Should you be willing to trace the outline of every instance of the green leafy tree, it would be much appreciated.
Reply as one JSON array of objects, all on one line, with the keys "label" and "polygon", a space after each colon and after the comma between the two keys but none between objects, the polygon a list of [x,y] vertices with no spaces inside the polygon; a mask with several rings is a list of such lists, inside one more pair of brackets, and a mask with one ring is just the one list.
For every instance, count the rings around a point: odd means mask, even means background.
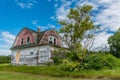
[{"label": "green leafy tree", "polygon": [[109,47],[110,45],[110,50],[111,54],[112,54],[117,57],[120,58],[120,28],[118,31],[114,33],[114,35],[109,37],[108,41]]},{"label": "green leafy tree", "polygon": [[0,56],[0,64],[3,63],[10,63],[11,59],[11,57],[9,56]]},{"label": "green leafy tree", "polygon": [[[72,55],[68,57],[72,60],[76,60],[82,63],[85,56],[89,54],[88,51],[90,50],[87,50],[91,48],[94,41],[94,33],[97,28],[93,23],[93,22],[90,17],[90,12],[92,8],[92,6],[86,5],[85,5],[81,7],[77,7],[73,9],[71,9],[67,17],[67,20],[61,20],[60,23],[62,26],[61,31],[60,29],[60,33],[63,33],[63,38],[62,36],[63,41],[67,46],[71,54]],[[84,45],[82,46],[81,42],[82,43],[83,41]]]}]

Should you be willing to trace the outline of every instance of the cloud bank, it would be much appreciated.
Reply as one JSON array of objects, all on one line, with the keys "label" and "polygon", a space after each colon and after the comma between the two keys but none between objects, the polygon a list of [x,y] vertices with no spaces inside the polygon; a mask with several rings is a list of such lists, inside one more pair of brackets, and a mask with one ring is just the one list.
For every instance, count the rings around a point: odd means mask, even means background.
[{"label": "cloud bank", "polygon": [[13,43],[15,38],[15,35],[14,35],[7,31],[1,31],[0,34],[0,55],[10,55],[11,51],[9,50]]}]

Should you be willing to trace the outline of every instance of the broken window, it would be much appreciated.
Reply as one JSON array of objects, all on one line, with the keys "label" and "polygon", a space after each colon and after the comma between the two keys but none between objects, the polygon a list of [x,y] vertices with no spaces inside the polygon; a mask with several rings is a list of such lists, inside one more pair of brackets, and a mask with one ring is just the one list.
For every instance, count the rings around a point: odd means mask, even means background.
[{"label": "broken window", "polygon": [[48,39],[49,43],[52,44],[56,45],[56,38],[53,36],[49,36]]},{"label": "broken window", "polygon": [[54,43],[56,46],[56,38],[54,38]]},{"label": "broken window", "polygon": [[49,38],[49,43],[52,44],[53,44],[52,37]]},{"label": "broken window", "polygon": [[31,57],[34,53],[35,52],[30,52]]},{"label": "broken window", "polygon": [[23,37],[21,40],[21,45],[23,45]]},{"label": "broken window", "polygon": [[28,35],[27,40],[27,44],[31,43],[30,42],[30,37]]}]

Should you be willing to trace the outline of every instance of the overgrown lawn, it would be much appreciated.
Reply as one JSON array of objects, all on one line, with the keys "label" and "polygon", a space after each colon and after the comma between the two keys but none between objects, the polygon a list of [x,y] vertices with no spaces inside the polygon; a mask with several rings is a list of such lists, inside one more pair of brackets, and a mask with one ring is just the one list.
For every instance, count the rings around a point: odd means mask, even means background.
[{"label": "overgrown lawn", "polygon": [[[5,64],[6,65],[1,64],[3,65],[0,65],[0,71],[3,72],[7,72],[5,71],[9,72],[7,71],[12,72],[23,73],[27,73],[31,75],[46,76],[52,77],[54,78],[61,78],[59,77],[67,78],[65,77],[69,78],[73,78],[75,79],[79,78],[77,79],[81,78],[94,79],[98,78],[97,79],[111,78],[120,79],[120,68],[118,67],[117,67],[113,69],[109,69],[95,70],[84,70],[69,72],[70,71],[65,71],[61,69],[61,65],[57,66],[59,65],[45,66],[13,66],[9,64],[7,65]],[[63,79],[61,79],[61,80],[65,80]],[[18,78],[17,80],[19,80]],[[31,78],[30,80],[32,80]],[[37,80],[36,78],[35,80]],[[60,80],[58,79],[56,79],[58,80]]]}]

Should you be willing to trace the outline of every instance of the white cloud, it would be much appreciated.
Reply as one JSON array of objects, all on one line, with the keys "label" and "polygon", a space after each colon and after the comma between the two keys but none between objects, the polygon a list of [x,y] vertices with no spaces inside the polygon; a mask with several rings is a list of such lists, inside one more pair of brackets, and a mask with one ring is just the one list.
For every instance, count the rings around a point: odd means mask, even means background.
[{"label": "white cloud", "polygon": [[96,18],[96,21],[100,23],[98,24],[102,24],[104,29],[105,28],[112,30],[110,31],[114,31],[118,30],[119,27],[120,29],[120,23],[119,18],[120,20],[120,13],[119,15],[120,11],[119,9],[120,1],[118,0],[117,1],[115,0],[114,1],[115,2],[111,3],[112,1],[108,1],[110,2],[105,4],[108,4],[108,7],[102,11],[101,10],[101,14],[100,12]]},{"label": "white cloud", "polygon": [[103,26],[100,28],[106,29],[110,29],[108,30],[114,31],[118,30],[119,26],[120,28],[120,23],[119,19],[120,17],[120,13],[119,15],[120,11],[119,9],[120,1],[118,0],[102,0],[96,1],[98,0],[93,0],[85,1],[81,0],[76,4],[79,5],[88,4],[93,6],[93,10],[95,10],[99,12],[97,13],[92,13],[97,15],[98,16],[93,16],[93,19],[96,21],[94,22]]},{"label": "white cloud", "polygon": [[94,44],[93,45],[92,50],[100,50],[106,47],[108,48],[109,46],[107,40],[111,35],[112,35],[114,34],[109,34],[105,32],[100,32],[102,33],[97,34],[95,38]]},{"label": "white cloud", "polygon": [[[46,25],[40,25],[38,20],[33,20],[32,23],[35,27],[40,28],[41,31],[44,31],[50,29],[56,28],[55,25],[50,24]],[[52,16],[51,19],[54,19],[54,16]]]},{"label": "white cloud", "polygon": [[0,44],[0,49],[8,49],[12,46],[11,45],[4,43],[6,44]]},{"label": "white cloud", "polygon": [[[58,6],[60,7],[58,9],[57,7],[56,14],[56,19],[59,20],[67,20],[67,16],[65,15],[68,15],[70,9],[70,5],[71,6],[73,1],[72,0],[70,1],[65,0],[61,0],[62,4]],[[56,7],[59,5],[55,4],[56,5],[58,5]]]},{"label": "white cloud", "polygon": [[15,36],[12,34],[6,31],[2,32],[1,31],[1,35],[5,37],[6,38],[13,39],[11,40],[15,39]]},{"label": "white cloud", "polygon": [[50,29],[54,29],[55,27],[55,25],[50,24],[46,25],[40,25],[36,27],[39,27],[41,31],[44,31]]},{"label": "white cloud", "polygon": [[113,0],[100,0],[100,3],[108,3],[112,1],[115,1]]},{"label": "white cloud", "polygon": [[27,0],[23,1],[19,0],[15,0],[16,4],[17,5],[22,8],[24,9],[25,8],[30,9],[28,8],[32,8],[36,3],[37,5],[37,1],[35,0]]},{"label": "white cloud", "polygon": [[[85,4],[88,4],[93,6],[94,16],[92,16],[92,20],[93,19],[95,24],[97,25],[101,25],[101,30],[98,34],[97,32],[97,37],[95,38],[95,42],[93,48],[98,47],[104,47],[106,45],[108,46],[107,40],[109,36],[110,36],[114,33],[108,33],[110,32],[114,32],[118,30],[119,27],[120,29],[120,13],[119,15],[120,11],[119,7],[120,5],[120,0],[70,0],[72,1],[68,0],[57,0],[57,2],[59,1],[62,3],[60,4],[54,4],[57,5],[56,12],[56,19],[59,20],[67,20],[67,17],[66,17],[69,12],[69,10],[70,8],[74,8],[76,5],[81,6]],[[72,7],[71,6],[72,4]]]},{"label": "white cloud", "polygon": [[53,28],[51,29],[55,28],[55,25],[50,24],[46,25],[50,28]]},{"label": "white cloud", "polygon": [[0,55],[10,55],[11,51],[9,50],[13,43],[15,38],[15,35],[11,34],[11,33],[6,31],[2,31],[1,33],[0,31]]},{"label": "white cloud", "polygon": [[50,19],[55,20],[55,17],[53,16],[51,17],[50,18]]},{"label": "white cloud", "polygon": [[40,25],[42,26],[38,26],[42,32],[43,31],[44,31],[48,29],[48,27],[46,26]]},{"label": "white cloud", "polygon": [[32,23],[34,25],[38,24],[39,21],[37,20],[33,20]]},{"label": "white cloud", "polygon": [[37,20],[33,20],[32,23],[35,27],[40,28],[40,30],[42,30],[41,27],[43,27],[39,25],[39,21]]},{"label": "white cloud", "polygon": [[0,49],[0,55],[6,55],[6,56],[11,54],[11,51],[7,49]]},{"label": "white cloud", "polygon": [[2,32],[1,31],[2,39],[2,40],[9,44],[13,44],[13,42],[15,38],[16,37],[12,34],[6,31]]}]

